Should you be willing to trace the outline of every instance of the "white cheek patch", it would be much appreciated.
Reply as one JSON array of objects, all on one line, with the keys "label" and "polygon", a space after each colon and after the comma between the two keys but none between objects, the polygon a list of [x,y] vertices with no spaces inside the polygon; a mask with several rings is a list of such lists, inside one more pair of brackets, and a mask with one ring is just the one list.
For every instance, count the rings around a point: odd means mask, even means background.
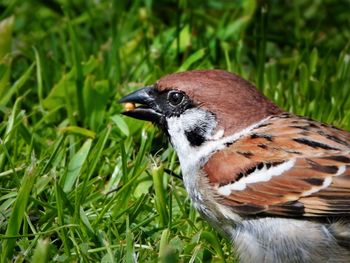
[{"label": "white cheek patch", "polygon": [[206,130],[203,130],[203,136],[209,139],[212,132],[216,127],[217,124],[214,116],[206,111],[198,109],[189,109],[182,114],[178,117],[171,117],[167,119],[168,133],[169,133],[172,144],[177,152],[177,153],[180,158],[184,157],[185,159],[189,156],[197,153],[200,149],[191,146],[186,136],[186,131],[192,130],[196,127],[206,127]]},{"label": "white cheek patch", "polygon": [[295,159],[290,159],[290,160],[269,168],[265,165],[260,169],[257,169],[253,172],[249,174],[245,177],[243,177],[239,180],[238,181],[218,188],[218,193],[222,195],[226,196],[230,195],[232,191],[240,191],[244,190],[247,186],[247,184],[265,182],[269,181],[272,177],[277,176],[279,176],[293,167],[295,163]]},{"label": "white cheek patch", "polygon": [[172,117],[168,119],[168,121],[174,119],[178,119],[181,124],[181,128],[185,131],[187,130],[191,130],[192,128],[197,126],[201,123],[206,125],[212,129],[216,127],[216,122],[215,117],[207,112],[208,111],[197,109],[190,109],[186,111],[183,114],[178,117]]}]

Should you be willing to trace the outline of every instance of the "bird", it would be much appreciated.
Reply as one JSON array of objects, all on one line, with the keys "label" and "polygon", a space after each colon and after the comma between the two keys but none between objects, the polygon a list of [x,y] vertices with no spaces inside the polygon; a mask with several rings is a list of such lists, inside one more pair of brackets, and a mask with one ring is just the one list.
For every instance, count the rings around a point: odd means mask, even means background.
[{"label": "bird", "polygon": [[122,113],[129,117],[152,122],[161,128],[169,139],[178,156],[184,184],[193,205],[202,217],[231,241],[239,262],[350,262],[350,132],[304,117],[287,112],[267,98],[250,82],[232,73],[217,69],[178,72],[164,76],[153,84],[146,86],[123,97],[119,102],[135,105]]}]

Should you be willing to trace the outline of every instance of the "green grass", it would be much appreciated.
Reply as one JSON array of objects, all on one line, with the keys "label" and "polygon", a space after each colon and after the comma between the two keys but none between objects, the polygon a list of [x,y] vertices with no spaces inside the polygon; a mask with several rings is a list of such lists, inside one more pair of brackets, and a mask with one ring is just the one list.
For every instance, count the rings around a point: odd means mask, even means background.
[{"label": "green grass", "polygon": [[155,262],[231,262],[234,258],[229,242],[222,238],[201,219],[191,206],[181,180],[164,172],[168,169],[180,173],[175,153],[158,130],[150,124],[120,116],[122,106],[118,104],[118,99],[129,92],[152,82],[167,73],[200,68],[220,68],[235,72],[255,83],[270,98],[287,110],[350,130],[350,22],[348,18],[349,2],[328,0],[271,2],[257,1],[209,1],[205,4],[201,1],[133,1],[3,0],[0,4],[0,261],[20,262]]}]

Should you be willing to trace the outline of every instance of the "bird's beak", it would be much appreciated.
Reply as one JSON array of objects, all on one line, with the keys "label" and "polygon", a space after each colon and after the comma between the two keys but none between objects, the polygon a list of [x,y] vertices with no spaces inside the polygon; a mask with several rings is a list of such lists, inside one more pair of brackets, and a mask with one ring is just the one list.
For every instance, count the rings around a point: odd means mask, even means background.
[{"label": "bird's beak", "polygon": [[163,115],[156,102],[156,100],[158,93],[153,86],[147,86],[140,89],[120,99],[120,103],[128,103],[140,104],[136,108],[122,112],[124,115],[138,119],[143,120],[159,123]]}]

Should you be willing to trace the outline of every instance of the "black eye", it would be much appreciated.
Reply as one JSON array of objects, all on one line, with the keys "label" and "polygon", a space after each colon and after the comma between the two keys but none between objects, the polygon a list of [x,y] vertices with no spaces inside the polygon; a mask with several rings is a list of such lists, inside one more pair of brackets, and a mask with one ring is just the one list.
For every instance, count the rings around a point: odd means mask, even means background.
[{"label": "black eye", "polygon": [[183,93],[175,91],[171,91],[173,92],[169,92],[168,96],[168,100],[171,105],[176,106],[180,104],[183,100],[184,96]]}]

